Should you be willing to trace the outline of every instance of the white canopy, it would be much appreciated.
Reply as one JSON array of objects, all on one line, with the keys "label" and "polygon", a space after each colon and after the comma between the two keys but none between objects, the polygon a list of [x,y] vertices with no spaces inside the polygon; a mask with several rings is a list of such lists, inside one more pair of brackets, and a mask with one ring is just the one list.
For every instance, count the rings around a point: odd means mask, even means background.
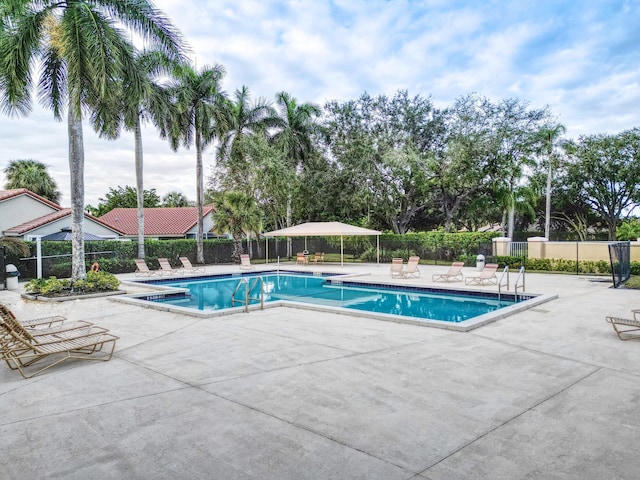
[{"label": "white canopy", "polygon": [[274,237],[278,236],[293,237],[326,236],[339,236],[341,239],[341,263],[343,266],[343,236],[378,236],[378,263],[379,261],[379,235],[383,232],[359,227],[339,222],[308,222],[306,223],[282,229],[264,233],[264,237]]}]

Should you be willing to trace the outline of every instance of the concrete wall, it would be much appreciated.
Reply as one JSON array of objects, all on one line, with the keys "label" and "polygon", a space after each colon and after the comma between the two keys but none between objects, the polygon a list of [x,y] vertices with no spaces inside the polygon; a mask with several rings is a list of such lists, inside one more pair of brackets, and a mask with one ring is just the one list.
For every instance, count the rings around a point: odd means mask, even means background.
[{"label": "concrete wall", "polygon": [[[528,253],[527,257],[533,259],[560,259],[584,261],[609,261],[609,253],[608,246],[610,242],[564,242],[556,241],[550,242],[542,237],[533,237],[528,239]],[[494,251],[494,255],[509,255],[510,239],[500,237],[493,239]],[[640,261],[640,242],[631,242],[631,261]]]}]

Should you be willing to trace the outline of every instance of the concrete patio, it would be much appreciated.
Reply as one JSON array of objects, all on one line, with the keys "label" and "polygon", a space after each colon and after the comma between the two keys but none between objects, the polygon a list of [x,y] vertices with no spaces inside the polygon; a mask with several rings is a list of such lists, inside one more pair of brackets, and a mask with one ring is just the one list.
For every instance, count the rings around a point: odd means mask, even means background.
[{"label": "concrete patio", "polygon": [[[202,319],[120,303],[106,298],[56,303],[23,301],[18,292],[0,291],[0,299],[22,319],[54,314],[96,322],[120,336],[113,359],[107,363],[67,362],[28,381],[2,363],[0,367],[0,479],[413,479],[639,479],[640,459],[635,449],[640,438],[640,342],[621,342],[603,318],[608,314],[627,316],[640,304],[638,291],[611,288],[609,279],[583,276],[527,274],[527,292],[560,294],[556,300],[466,333],[285,307],[212,318]],[[370,278],[388,280],[388,265],[325,265],[324,270],[371,273]],[[446,271],[446,266],[422,267],[422,279],[393,281],[430,285],[431,274]],[[236,270],[232,267],[208,267],[208,273]]]}]

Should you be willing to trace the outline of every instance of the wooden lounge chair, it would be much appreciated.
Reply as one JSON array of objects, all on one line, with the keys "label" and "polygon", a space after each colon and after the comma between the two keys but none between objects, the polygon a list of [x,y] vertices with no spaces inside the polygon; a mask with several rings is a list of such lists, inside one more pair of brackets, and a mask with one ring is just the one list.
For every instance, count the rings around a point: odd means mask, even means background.
[{"label": "wooden lounge chair", "polygon": [[304,255],[304,253],[297,253],[297,264],[301,264],[303,265],[308,263],[308,259],[307,256]]},{"label": "wooden lounge chair", "polygon": [[640,339],[640,333],[632,334],[629,332],[640,332],[640,321],[637,316],[640,310],[632,310],[635,319],[629,319],[611,316],[606,316],[606,321],[611,324],[616,334],[621,340]]},{"label": "wooden lounge chair", "polygon": [[167,258],[158,258],[158,260],[160,267],[160,274],[165,275],[174,275],[179,273],[180,269],[174,269],[170,264]]},{"label": "wooden lounge chair", "polygon": [[499,266],[498,264],[486,264],[484,268],[480,274],[475,276],[468,276],[465,280],[466,285],[472,284],[483,285],[493,284],[497,285],[498,279],[496,273]]},{"label": "wooden lounge chair", "polygon": [[[30,330],[24,328],[19,322],[15,324],[13,314],[7,315],[11,311],[6,308],[0,308],[0,330],[3,340],[0,352],[0,359],[4,360],[11,369],[17,369],[24,378],[30,378],[68,359],[77,359],[99,361],[108,361],[112,356],[118,337],[107,333],[107,330],[89,323],[72,327],[63,323],[46,328]],[[50,357],[54,358],[52,362],[33,371],[26,368],[40,361]],[[111,344],[111,349],[101,356],[89,356],[102,350],[106,344]]]},{"label": "wooden lounge chair", "polygon": [[180,270],[186,273],[203,273],[206,271],[205,270],[204,266],[193,266],[190,261],[187,257],[179,257],[180,260],[182,264],[182,269]]},{"label": "wooden lounge chair", "polygon": [[155,275],[160,274],[159,271],[155,270],[150,270],[147,265],[144,259],[136,259],[135,262],[136,262],[137,270],[135,271],[135,275],[138,276],[151,276]]},{"label": "wooden lounge chair", "polygon": [[312,261],[317,264],[318,263],[323,263],[324,261],[324,253],[320,252],[316,252],[311,261]]},{"label": "wooden lounge chair", "polygon": [[408,261],[407,264],[403,270],[402,275],[404,278],[411,277],[420,277],[420,272],[418,267],[420,258],[419,256],[411,256]]},{"label": "wooden lounge chair", "polygon": [[391,265],[390,274],[392,278],[401,277],[403,277],[403,259],[401,258],[393,258],[392,261]]},{"label": "wooden lounge chair", "polygon": [[449,269],[446,273],[438,274],[434,274],[432,277],[432,281],[443,281],[447,282],[452,281],[462,281],[463,279],[462,269],[464,265],[464,262],[453,262]]},{"label": "wooden lounge chair", "polygon": [[256,267],[255,266],[251,264],[249,255],[247,254],[243,254],[239,256],[241,261],[240,265],[240,269],[247,270],[252,270]]}]

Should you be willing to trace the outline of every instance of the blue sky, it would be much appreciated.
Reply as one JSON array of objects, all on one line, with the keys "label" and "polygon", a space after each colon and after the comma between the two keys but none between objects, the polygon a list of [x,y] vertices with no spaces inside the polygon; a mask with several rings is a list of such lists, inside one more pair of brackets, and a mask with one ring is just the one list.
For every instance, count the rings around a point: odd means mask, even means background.
[{"label": "blue sky", "polygon": [[[548,105],[559,121],[567,127],[567,137],[596,133],[613,133],[640,126],[640,0],[600,1],[465,1],[436,0],[424,1],[340,0],[336,1],[180,0],[156,0],[156,6],[165,12],[182,32],[191,48],[191,57],[197,66],[223,64],[227,72],[222,85],[229,95],[242,85],[247,85],[254,96],[272,100],[276,92],[286,90],[301,101],[312,101],[321,105],[330,100],[353,100],[363,93],[392,95],[398,88],[430,98],[438,108],[450,105],[457,97],[473,92],[495,100],[518,97],[537,109]],[[15,119],[0,115],[3,144],[0,169],[15,158],[32,158],[47,163],[63,194],[62,205],[70,205],[66,125],[54,121],[50,112],[36,108],[29,118]],[[86,183],[86,202],[95,205],[110,187],[135,185],[132,135],[125,132],[117,142],[98,139],[87,125],[85,129]],[[160,195],[174,189],[195,199],[195,151],[182,149],[174,154],[152,128],[144,131],[145,153],[145,189],[155,188]],[[203,156],[207,175],[213,166],[213,148],[209,148]]]}]

